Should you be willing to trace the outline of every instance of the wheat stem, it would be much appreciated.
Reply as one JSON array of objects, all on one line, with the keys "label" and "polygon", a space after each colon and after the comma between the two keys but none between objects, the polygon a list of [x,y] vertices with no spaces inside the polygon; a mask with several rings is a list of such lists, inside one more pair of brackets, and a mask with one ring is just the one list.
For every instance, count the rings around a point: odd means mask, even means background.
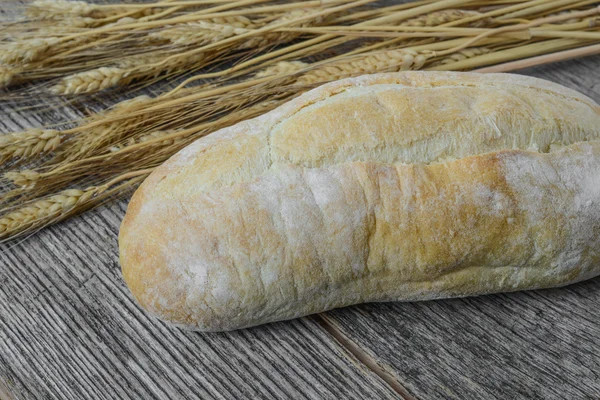
[{"label": "wheat stem", "polygon": [[448,50],[439,54],[442,55],[449,54],[461,50],[465,48],[470,47],[482,39],[486,38],[493,35],[518,31],[524,31],[541,25],[567,20],[571,17],[574,18],[585,17],[600,14],[600,6],[597,7],[589,10],[574,13],[570,15],[562,15],[535,20],[527,24],[521,24],[513,26],[509,26],[502,28],[492,29],[477,36],[469,40],[460,46]]},{"label": "wheat stem", "polygon": [[558,51],[580,46],[580,41],[573,39],[554,39],[547,41],[520,46],[500,51],[496,51],[471,58],[447,64],[435,66],[427,69],[430,70],[462,70],[471,69],[487,65],[500,63],[520,59],[526,57],[532,57],[552,51]]}]

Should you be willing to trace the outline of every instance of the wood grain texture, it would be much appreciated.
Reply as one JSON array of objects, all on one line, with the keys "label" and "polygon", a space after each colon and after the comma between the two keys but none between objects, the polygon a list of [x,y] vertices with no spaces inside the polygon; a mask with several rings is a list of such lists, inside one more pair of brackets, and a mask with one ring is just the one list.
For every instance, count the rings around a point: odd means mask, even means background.
[{"label": "wood grain texture", "polygon": [[[338,310],[325,315],[327,322],[378,361],[381,366],[394,372],[399,381],[414,397],[424,399],[599,399],[600,395],[600,349],[596,345],[600,332],[600,277],[592,280],[564,288],[431,302],[372,304]],[[520,71],[522,73],[551,80],[575,89],[600,102],[600,56]]]}]

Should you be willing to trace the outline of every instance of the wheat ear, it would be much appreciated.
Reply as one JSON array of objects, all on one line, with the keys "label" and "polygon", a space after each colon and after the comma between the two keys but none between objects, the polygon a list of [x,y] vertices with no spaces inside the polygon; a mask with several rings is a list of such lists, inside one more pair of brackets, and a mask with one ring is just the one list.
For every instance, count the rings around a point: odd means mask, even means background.
[{"label": "wheat ear", "polygon": [[100,187],[92,187],[85,190],[70,189],[63,191],[57,195],[33,202],[28,205],[7,214],[0,219],[0,238],[8,234],[12,234],[13,232],[23,230],[35,223],[44,220],[53,218],[62,213],[66,213],[73,208],[79,203],[83,203],[87,201],[97,194],[107,188],[102,186]]},{"label": "wheat ear", "polygon": [[56,195],[40,200],[32,202],[1,217],[0,218],[0,239],[5,239],[30,230],[54,220],[58,220],[67,216],[75,209],[84,207],[90,203],[92,199],[105,191],[108,187],[104,184],[103,186],[91,187],[84,190],[70,189],[63,191]]},{"label": "wheat ear", "polygon": [[270,76],[286,75],[290,75],[310,66],[310,64],[299,61],[281,61],[274,65],[266,68],[258,72],[255,76],[259,78]]},{"label": "wheat ear", "polygon": [[335,80],[353,76],[383,72],[391,72],[420,69],[431,56],[431,54],[418,52],[410,49],[404,49],[400,50],[391,50],[375,53],[362,55],[348,59],[342,59],[338,61],[315,66],[315,68],[299,76],[296,81],[296,84],[307,85]]},{"label": "wheat ear", "polygon": [[171,58],[166,62],[162,62],[168,57],[163,54],[149,55],[142,54],[129,57],[119,60],[114,67],[102,67],[74,74],[61,79],[60,82],[50,87],[49,91],[54,94],[59,95],[70,95],[86,93],[93,93],[113,87],[126,85],[136,79],[147,77],[156,77],[162,73],[169,72],[179,69],[187,65],[193,65],[199,62],[205,58],[204,54],[198,53],[196,54]]},{"label": "wheat ear", "polygon": [[199,22],[187,23],[159,30],[148,35],[152,39],[165,40],[177,45],[192,46],[197,46],[209,43],[213,43],[236,35],[247,33],[248,29],[244,28],[240,28],[230,25],[218,24],[200,21]]},{"label": "wheat ear", "polygon": [[484,47],[472,47],[465,49],[461,50],[442,59],[438,61],[431,63],[430,66],[435,66],[449,64],[460,61],[477,56],[484,54],[490,53],[492,50],[488,48]]},{"label": "wheat ear", "polygon": [[242,16],[226,16],[222,17],[213,17],[207,20],[215,24],[226,25],[231,26],[237,28],[251,29],[256,27],[256,24],[246,17]]},{"label": "wheat ear", "polygon": [[34,231],[50,224],[60,221],[98,205],[105,199],[124,190],[133,187],[144,179],[153,169],[149,169],[131,172],[121,175],[101,185],[89,187],[83,190],[77,189],[68,189],[47,197],[27,203],[21,207],[0,216],[0,240],[8,240]]},{"label": "wheat ear", "polygon": [[61,136],[59,131],[55,130],[31,129],[23,132],[8,134],[0,136],[0,162],[5,162],[12,159],[24,159],[54,150],[61,144]]},{"label": "wheat ear", "polygon": [[4,173],[4,178],[8,180],[16,186],[24,188],[30,187],[34,186],[41,176],[41,173],[31,170],[21,170],[17,171],[11,171]]},{"label": "wheat ear", "polygon": [[47,38],[43,38],[27,39],[11,43],[1,48],[0,49],[0,61],[6,64],[19,64],[31,62],[39,60],[47,54],[51,48],[60,42],[60,39],[56,37],[51,37]]},{"label": "wheat ear", "polygon": [[[474,11],[455,9],[448,9],[434,12],[410,19],[405,21],[400,24],[401,26],[422,27],[431,27],[443,25],[443,24],[460,20],[469,17],[481,15],[481,13]],[[470,26],[475,27],[480,27],[489,23],[491,19],[482,19],[471,23]]]},{"label": "wheat ear", "polygon": [[51,93],[55,94],[68,95],[84,93],[90,93],[105,89],[116,85],[130,74],[131,70],[115,67],[102,67],[92,70],[82,72],[68,76],[62,79],[61,82],[53,86],[49,89]]},{"label": "wheat ear", "polygon": [[160,8],[152,8],[150,3],[148,8],[142,8],[134,12],[128,11],[127,8],[116,5],[107,7],[107,5],[102,6],[82,1],[58,0],[37,0],[28,6],[25,13],[29,18],[37,20],[54,20],[52,21],[64,20],[68,21],[76,18],[85,17],[95,19],[105,18],[122,14],[130,17],[139,18],[149,16],[164,11]]},{"label": "wheat ear", "polygon": [[92,15],[97,9],[97,7],[91,4],[81,1],[55,0],[37,0],[28,6],[25,13],[29,18],[50,20],[65,19],[72,17],[86,17]]}]

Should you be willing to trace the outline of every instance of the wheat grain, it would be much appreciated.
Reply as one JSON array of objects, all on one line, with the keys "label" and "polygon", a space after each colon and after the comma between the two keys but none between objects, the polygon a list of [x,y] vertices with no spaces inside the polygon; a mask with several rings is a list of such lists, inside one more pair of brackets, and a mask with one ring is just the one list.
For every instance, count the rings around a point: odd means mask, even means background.
[{"label": "wheat grain", "polygon": [[270,76],[286,75],[290,75],[302,69],[306,68],[310,66],[310,64],[299,61],[290,61],[292,62],[285,61],[281,61],[274,65],[266,68],[258,72],[255,76],[258,78]]},{"label": "wheat grain", "polygon": [[198,47],[205,44],[212,43],[237,35],[249,32],[248,29],[235,27],[231,25],[218,24],[200,21],[198,22],[188,23],[166,28],[150,33],[147,37],[157,40],[165,40],[173,43],[171,44],[188,46],[192,45]]},{"label": "wheat grain", "polygon": [[49,89],[51,93],[59,95],[68,95],[84,93],[91,93],[115,86],[132,72],[131,70],[114,67],[102,67],[93,70],[77,73],[63,78],[60,83],[53,86]]},{"label": "wheat grain", "polygon": [[[481,14],[475,11],[462,10],[458,9],[448,9],[446,10],[442,10],[419,16],[405,21],[400,24],[401,26],[422,27],[432,27],[441,25],[449,22],[453,22],[464,18],[476,16]],[[472,22],[469,26],[478,27],[484,26],[490,22],[489,18]]]},{"label": "wheat grain", "polygon": [[4,173],[4,177],[15,185],[24,188],[32,187],[40,179],[41,174],[35,171],[31,170],[21,170],[19,171],[11,171]]},{"label": "wheat grain", "polygon": [[0,48],[0,61],[5,64],[18,64],[36,61],[48,54],[51,47],[61,42],[60,39],[56,37],[50,37],[48,38],[42,38],[26,39],[8,44]]},{"label": "wheat grain", "polygon": [[90,202],[93,198],[106,190],[108,186],[104,185],[103,186],[91,187],[84,190],[74,189],[65,190],[56,195],[32,202],[5,215],[0,218],[0,238],[4,239],[22,232],[26,231],[31,228],[47,223],[62,216],[66,216],[77,207],[81,207]]},{"label": "wheat grain", "polygon": [[410,49],[403,49],[401,50],[391,50],[375,53],[369,53],[348,59],[333,62],[315,66],[315,68],[299,76],[296,82],[298,84],[307,85],[335,80],[353,76],[383,72],[391,72],[420,69],[431,56],[430,54],[418,52]]},{"label": "wheat grain", "polygon": [[5,162],[12,159],[24,159],[52,151],[56,149],[61,144],[61,136],[59,131],[55,130],[45,130],[35,128],[23,132],[8,134],[0,136],[0,162]]},{"label": "wheat grain", "polygon": [[431,66],[445,65],[460,61],[477,56],[484,54],[490,53],[492,50],[488,48],[484,47],[470,47],[472,48],[467,48],[459,51],[431,64]]}]

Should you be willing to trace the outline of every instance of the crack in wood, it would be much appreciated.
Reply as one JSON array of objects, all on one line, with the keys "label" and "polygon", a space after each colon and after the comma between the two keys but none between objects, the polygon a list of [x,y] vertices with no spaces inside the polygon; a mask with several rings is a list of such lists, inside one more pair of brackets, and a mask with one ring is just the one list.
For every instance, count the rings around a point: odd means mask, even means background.
[{"label": "crack in wood", "polygon": [[356,358],[361,363],[367,368],[381,379],[404,400],[417,400],[417,398],[411,395],[409,391],[401,384],[397,377],[387,369],[380,365],[375,358],[353,341],[328,318],[326,314],[322,313],[311,316],[317,323],[344,348]]}]

